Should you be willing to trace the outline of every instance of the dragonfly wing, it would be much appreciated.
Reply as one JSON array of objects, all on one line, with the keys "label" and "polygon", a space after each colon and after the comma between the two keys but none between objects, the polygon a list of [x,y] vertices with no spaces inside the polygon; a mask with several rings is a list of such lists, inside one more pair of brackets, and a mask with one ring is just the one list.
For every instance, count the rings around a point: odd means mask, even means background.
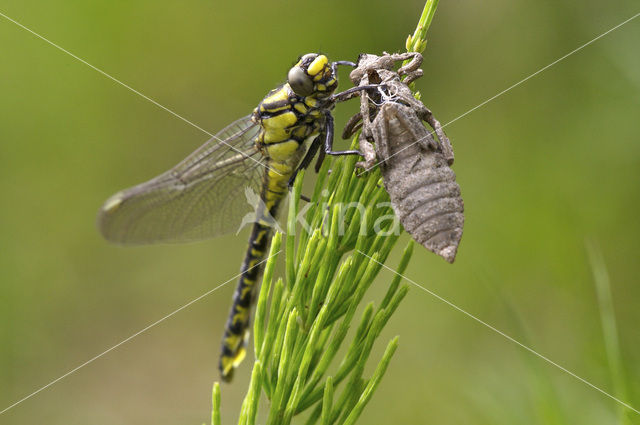
[{"label": "dragonfly wing", "polygon": [[117,193],[106,201],[98,214],[98,226],[103,236],[109,241],[124,244],[138,244],[162,242],[183,242],[204,239],[237,230],[246,214],[253,212],[255,206],[248,203],[250,193],[259,193],[265,166],[261,162],[264,158],[255,145],[255,139],[260,128],[247,116],[236,121],[221,131],[172,169],[144,183]]}]

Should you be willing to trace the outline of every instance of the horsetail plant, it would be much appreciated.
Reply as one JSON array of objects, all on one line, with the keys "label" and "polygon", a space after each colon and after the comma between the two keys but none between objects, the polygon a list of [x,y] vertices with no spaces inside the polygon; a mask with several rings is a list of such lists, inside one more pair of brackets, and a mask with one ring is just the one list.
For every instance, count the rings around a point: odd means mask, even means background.
[{"label": "horsetail plant", "polygon": [[[408,243],[397,266],[398,270],[379,305],[369,302],[358,315],[366,292],[386,261],[399,236],[400,230],[377,168],[358,176],[354,167],[359,158],[352,156],[325,159],[309,203],[301,204],[301,189],[305,172],[299,174],[292,189],[287,220],[287,234],[277,233],[273,236],[258,298],[253,328],[255,358],[248,391],[242,404],[239,425],[255,425],[262,395],[268,399],[266,425],[289,425],[295,415],[308,411],[306,425],[354,424],[371,398],[385,373],[398,344],[398,336],[388,342],[383,355],[371,376],[365,377],[364,371],[375,343],[389,319],[407,293],[409,288],[400,282],[400,276],[407,267],[413,251],[413,241]],[[422,51],[426,43],[426,33],[439,1],[428,0],[415,33],[407,41],[408,51]],[[212,425],[221,425],[220,408],[220,386],[214,383]],[[273,276],[276,263],[283,254],[285,258],[285,278]],[[349,342],[346,337],[353,326],[355,330]],[[358,133],[352,141],[352,148],[357,147]]]}]

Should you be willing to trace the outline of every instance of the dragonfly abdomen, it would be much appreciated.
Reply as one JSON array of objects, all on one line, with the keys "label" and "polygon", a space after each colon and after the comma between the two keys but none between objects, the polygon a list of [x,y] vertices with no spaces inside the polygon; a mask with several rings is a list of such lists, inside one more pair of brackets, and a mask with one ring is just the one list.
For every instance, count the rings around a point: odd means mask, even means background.
[{"label": "dragonfly abdomen", "polygon": [[233,375],[233,371],[242,361],[246,355],[246,348],[251,308],[256,289],[257,280],[262,270],[261,263],[264,259],[271,233],[272,227],[259,220],[254,225],[241,271],[241,275],[236,288],[230,313],[226,325],[221,350],[220,362],[219,366],[222,378],[226,381],[230,381]]},{"label": "dragonfly abdomen", "polygon": [[[239,281],[234,296],[230,314],[226,324],[220,361],[220,370],[222,379],[229,382],[232,378],[234,369],[240,364],[246,355],[246,345],[248,340],[251,309],[259,277],[279,205],[288,191],[289,182],[297,168],[306,150],[305,140],[316,138],[325,124],[324,117],[327,111],[325,104],[317,100],[318,90],[307,96],[301,96],[295,93],[288,82],[268,94],[253,111],[253,121],[261,126],[255,142],[266,157],[260,197],[262,203],[256,210],[256,218],[243,264]],[[322,94],[331,94],[337,85],[332,69],[324,55],[313,55],[308,72],[310,77],[322,74],[315,86],[321,85]],[[321,83],[328,79],[328,83]]]}]

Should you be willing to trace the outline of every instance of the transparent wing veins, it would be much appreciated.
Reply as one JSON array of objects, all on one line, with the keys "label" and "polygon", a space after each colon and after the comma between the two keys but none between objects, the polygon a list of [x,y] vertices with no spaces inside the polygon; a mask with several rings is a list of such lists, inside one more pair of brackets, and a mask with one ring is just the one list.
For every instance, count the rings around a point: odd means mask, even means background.
[{"label": "transparent wing veins", "polygon": [[109,241],[125,244],[136,244],[160,242],[181,242],[203,239],[236,230],[243,216],[252,209],[245,199],[244,193],[247,188],[258,192],[265,168],[260,161],[262,157],[254,142],[260,128],[246,116],[229,125],[170,170],[146,182],[115,194],[101,208],[98,218],[98,225],[103,236]]}]

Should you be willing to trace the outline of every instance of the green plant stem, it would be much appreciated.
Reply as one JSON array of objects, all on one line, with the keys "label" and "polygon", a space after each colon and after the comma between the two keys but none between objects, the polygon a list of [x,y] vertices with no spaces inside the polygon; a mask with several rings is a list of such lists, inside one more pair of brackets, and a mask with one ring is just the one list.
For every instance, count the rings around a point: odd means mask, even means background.
[{"label": "green plant stem", "polygon": [[220,386],[218,382],[215,382],[213,386],[212,395],[212,410],[211,425],[222,425],[221,418],[220,410],[221,404],[221,397]]},{"label": "green plant stem", "polygon": [[[364,373],[373,349],[382,331],[408,291],[395,275],[378,307],[373,301],[363,304],[368,290],[386,262],[399,236],[394,230],[399,228],[384,189],[379,168],[360,176],[355,171],[356,156],[344,156],[336,158],[327,157],[322,167],[309,206],[305,204],[302,216],[309,227],[298,225],[302,185],[304,173],[299,173],[292,189],[288,212],[286,237],[277,232],[273,238],[257,303],[253,330],[255,359],[249,389],[242,405],[239,425],[254,425],[257,421],[260,399],[264,393],[270,402],[265,424],[289,425],[296,415],[312,407],[307,424],[355,423],[379,384],[398,345],[398,337],[391,340],[372,375],[367,378]],[[426,32],[432,20],[438,1],[427,0],[415,32],[406,43],[409,51],[418,51],[426,45]],[[217,383],[214,387],[212,424],[219,424],[220,391]],[[285,276],[274,279],[275,265],[284,241]],[[409,242],[401,257],[398,270],[404,272],[413,251],[413,242]],[[358,320],[355,334],[348,340],[349,332]],[[343,358],[337,358],[343,346],[348,346]],[[352,149],[357,147],[359,133],[352,140]]]},{"label": "green plant stem", "polygon": [[[611,292],[611,285],[609,276],[605,262],[601,252],[596,243],[592,241],[586,241],[586,248],[594,279],[607,358],[611,378],[613,382],[614,393],[617,398],[624,401],[628,399],[627,387],[620,348],[614,306]],[[621,425],[631,424],[630,419],[627,415],[628,411],[625,407],[617,404],[618,418]]]}]

